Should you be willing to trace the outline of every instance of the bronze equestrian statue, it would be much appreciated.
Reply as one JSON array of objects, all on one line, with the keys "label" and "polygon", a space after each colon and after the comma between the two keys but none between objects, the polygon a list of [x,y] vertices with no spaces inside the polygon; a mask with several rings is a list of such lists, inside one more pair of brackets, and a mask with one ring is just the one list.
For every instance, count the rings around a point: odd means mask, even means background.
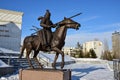
[{"label": "bronze equestrian statue", "polygon": [[[31,68],[35,68],[32,65],[31,60],[30,62],[29,56],[32,50],[34,51],[34,55],[33,57],[39,64],[41,68],[43,68],[42,66],[37,59],[37,54],[38,56],[39,51],[55,51],[56,53],[54,61],[52,65],[53,68],[56,69],[56,62],[59,55],[60,53],[62,56],[61,69],[63,68],[65,63],[64,60],[64,52],[61,50],[65,43],[66,33],[67,35],[67,29],[71,28],[73,29],[77,29],[75,30],[79,29],[80,25],[80,24],[76,22],[69,18],[63,18],[65,19],[61,21],[54,25],[52,25],[52,23],[50,20],[51,24],[47,24],[46,20],[45,22],[43,17],[39,17],[41,18],[37,18],[42,21],[41,19],[43,19],[43,22],[40,23],[40,25],[44,26],[46,23],[48,27],[48,30],[51,26],[57,26],[56,31],[55,29],[55,33],[54,31],[51,36],[52,36],[49,43],[50,46],[50,49],[48,49],[49,46],[45,46],[43,42],[43,40],[44,40],[47,38],[43,39],[44,37],[43,33],[44,34],[47,34],[42,31],[44,30],[39,30],[37,33],[37,35],[33,35],[25,37],[24,42],[23,40],[23,45],[20,56],[19,57],[21,58],[25,49],[26,49],[26,57],[28,60],[29,64]],[[45,13],[50,15],[49,11],[45,11],[47,12]],[[47,35],[48,37],[48,34]]]}]

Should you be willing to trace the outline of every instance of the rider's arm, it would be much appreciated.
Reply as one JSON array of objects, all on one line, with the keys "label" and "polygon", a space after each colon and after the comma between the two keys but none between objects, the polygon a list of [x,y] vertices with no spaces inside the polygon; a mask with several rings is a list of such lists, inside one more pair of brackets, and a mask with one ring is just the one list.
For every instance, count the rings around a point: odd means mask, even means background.
[{"label": "rider's arm", "polygon": [[41,23],[40,26],[45,27],[50,27],[48,25]]},{"label": "rider's arm", "polygon": [[40,23],[40,26],[45,27],[49,27],[49,26],[45,24],[45,19],[43,18]]}]

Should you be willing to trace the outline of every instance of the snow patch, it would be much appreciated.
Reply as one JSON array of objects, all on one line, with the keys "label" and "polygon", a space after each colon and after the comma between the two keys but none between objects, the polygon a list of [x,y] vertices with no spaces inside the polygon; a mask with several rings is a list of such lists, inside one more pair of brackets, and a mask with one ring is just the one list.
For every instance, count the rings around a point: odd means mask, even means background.
[{"label": "snow patch", "polygon": [[[42,53],[42,51],[39,55],[40,58],[41,56],[41,58],[46,60],[47,61],[51,63],[53,62],[56,54],[52,54]],[[65,62],[71,61],[74,61],[70,56],[66,55],[64,56]],[[59,53],[59,56],[57,60],[57,62],[61,62],[62,58],[62,57]]]},{"label": "snow patch", "polygon": [[10,50],[11,49],[1,48],[0,46],[0,53],[12,53],[19,54],[21,52]]}]

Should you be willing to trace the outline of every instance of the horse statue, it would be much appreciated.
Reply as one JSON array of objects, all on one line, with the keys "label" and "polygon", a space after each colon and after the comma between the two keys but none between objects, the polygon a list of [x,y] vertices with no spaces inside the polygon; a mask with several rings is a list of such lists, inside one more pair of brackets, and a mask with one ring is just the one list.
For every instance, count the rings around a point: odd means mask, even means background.
[{"label": "horse statue", "polygon": [[[53,36],[51,42],[51,47],[50,51],[54,51],[56,52],[56,53],[53,64],[52,65],[53,68],[56,69],[56,62],[59,55],[60,53],[62,56],[61,69],[63,69],[65,63],[64,60],[64,52],[61,50],[65,43],[66,33],[67,35],[67,29],[72,28],[78,30],[80,26],[80,24],[76,22],[69,18],[64,18],[64,20],[63,20],[58,23],[59,25],[56,29],[54,33],[53,31]],[[47,49],[43,47],[42,43],[42,39],[39,39],[41,38],[37,35],[33,35],[31,36],[27,36],[24,40],[22,49],[20,57],[21,58],[25,49],[26,49],[26,57],[28,61],[31,68],[35,68],[32,66],[31,60],[30,62],[29,56],[32,50],[34,51],[34,55],[33,58],[38,62],[40,67],[43,68],[42,66],[37,59],[37,56],[40,50],[41,51],[48,51],[50,50],[47,50]],[[36,49],[39,44],[39,47],[36,51]],[[39,30],[38,32],[39,34],[41,30]]]}]

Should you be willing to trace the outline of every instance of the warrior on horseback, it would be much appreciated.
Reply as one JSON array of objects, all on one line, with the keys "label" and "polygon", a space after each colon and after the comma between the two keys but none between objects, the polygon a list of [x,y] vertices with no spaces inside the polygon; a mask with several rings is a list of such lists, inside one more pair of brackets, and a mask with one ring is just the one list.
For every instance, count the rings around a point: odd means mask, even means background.
[{"label": "warrior on horseback", "polygon": [[[41,20],[40,25],[41,27],[42,25],[43,29],[38,31],[37,30],[37,35],[28,36],[24,39],[23,44],[22,50],[21,51],[21,55],[18,57],[21,58],[25,49],[26,49],[26,58],[28,59],[29,65],[32,67],[30,68],[34,68],[34,67],[31,62],[29,58],[29,56],[32,50],[34,51],[34,55],[33,58],[37,61],[41,68],[42,68],[42,66],[37,59],[37,54],[38,56],[39,51],[55,51],[56,53],[52,66],[55,70],[56,68],[56,62],[58,58],[59,54],[61,54],[62,58],[61,65],[61,69],[63,69],[65,63],[64,60],[64,51],[63,53],[62,49],[65,43],[65,39],[66,37],[67,31],[69,28],[76,29],[76,30],[79,29],[80,25],[80,24],[76,22],[71,19],[72,18],[76,16],[81,15],[79,14],[75,15],[69,18],[65,18],[61,21],[53,25],[52,21],[50,19],[50,14],[49,10],[46,10],[46,15],[45,13],[44,17],[39,17],[38,20]],[[54,33],[52,33],[51,29],[52,27],[56,27],[56,25],[58,25]],[[48,48],[49,44],[51,48],[50,49]]]},{"label": "warrior on horseback", "polygon": [[[44,47],[50,49],[50,42],[51,42],[51,38],[52,38],[52,31],[51,31],[51,28],[54,28],[55,27],[55,25],[53,25],[52,21],[50,20],[51,13],[49,12],[49,10],[46,10],[46,13],[45,13],[44,17],[41,16],[37,19],[42,21],[40,21],[40,26],[44,28],[41,30],[41,32],[38,32],[38,36],[41,38],[41,36],[42,36],[42,38],[43,40],[42,41],[43,41],[43,44],[42,44]],[[38,47],[40,47],[38,46]],[[42,35],[41,34],[42,34]],[[41,36],[40,35],[41,35]]]}]

